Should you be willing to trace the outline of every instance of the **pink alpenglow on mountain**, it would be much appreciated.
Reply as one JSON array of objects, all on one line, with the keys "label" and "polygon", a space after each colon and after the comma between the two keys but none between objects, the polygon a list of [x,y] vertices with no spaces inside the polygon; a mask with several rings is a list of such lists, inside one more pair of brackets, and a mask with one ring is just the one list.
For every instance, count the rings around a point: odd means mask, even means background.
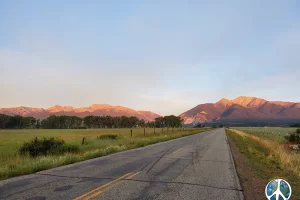
[{"label": "pink alpenglow on mountain", "polygon": [[47,110],[47,111],[52,113],[63,112],[70,112],[75,110],[75,108],[71,106],[61,106],[58,105],[51,107],[45,110]]},{"label": "pink alpenglow on mountain", "polygon": [[253,119],[257,120],[262,119],[300,119],[300,103],[287,102],[277,101],[268,101],[264,99],[253,97],[241,96],[231,100],[229,100],[224,98],[215,103],[211,103],[201,104],[185,112],[180,115],[184,120],[184,124],[193,124],[209,122],[221,120],[246,120]]},{"label": "pink alpenglow on mountain", "polygon": [[126,107],[120,106],[112,106],[108,104],[94,104],[89,107],[85,107],[77,108],[70,106],[64,106],[56,105],[52,107],[46,109],[40,108],[22,107],[8,108],[0,108],[0,114],[13,115],[30,116],[39,119],[43,119],[48,117],[51,115],[58,115],[58,116],[62,115],[73,116],[84,117],[89,115],[100,116],[108,115],[111,116],[134,116],[140,119],[144,119],[146,121],[154,121],[159,115],[150,111],[137,111]]}]

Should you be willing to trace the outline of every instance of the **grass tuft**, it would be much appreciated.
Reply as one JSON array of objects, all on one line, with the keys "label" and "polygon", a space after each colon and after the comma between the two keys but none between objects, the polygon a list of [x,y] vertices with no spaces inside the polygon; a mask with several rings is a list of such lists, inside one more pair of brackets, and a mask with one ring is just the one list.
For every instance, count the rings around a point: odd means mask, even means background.
[{"label": "grass tuft", "polygon": [[97,139],[104,140],[117,140],[119,138],[118,135],[114,134],[115,135],[110,134],[106,134],[106,135],[97,136]]}]

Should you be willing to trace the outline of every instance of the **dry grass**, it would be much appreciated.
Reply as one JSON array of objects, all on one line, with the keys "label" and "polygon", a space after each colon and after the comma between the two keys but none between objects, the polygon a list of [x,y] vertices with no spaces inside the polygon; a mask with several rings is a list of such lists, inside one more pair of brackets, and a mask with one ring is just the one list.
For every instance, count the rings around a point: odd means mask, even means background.
[{"label": "dry grass", "polygon": [[300,178],[300,154],[293,151],[289,150],[285,144],[278,144],[277,142],[265,139],[254,135],[248,134],[244,132],[233,129],[230,130],[232,131],[244,138],[248,138],[253,140],[255,141],[262,146],[270,150],[271,154],[267,156],[270,157],[275,157],[279,158],[279,162],[282,168],[287,169],[291,171],[299,178]]}]

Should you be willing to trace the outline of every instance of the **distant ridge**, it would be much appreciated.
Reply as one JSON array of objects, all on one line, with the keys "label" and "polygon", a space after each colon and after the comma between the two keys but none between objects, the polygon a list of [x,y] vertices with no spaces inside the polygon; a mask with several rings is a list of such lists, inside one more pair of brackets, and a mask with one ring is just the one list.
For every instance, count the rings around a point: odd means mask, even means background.
[{"label": "distant ridge", "polygon": [[185,112],[180,115],[184,120],[184,124],[196,124],[201,123],[222,121],[231,120],[255,120],[272,119],[276,120],[297,119],[300,121],[300,103],[277,101],[268,101],[264,99],[255,97],[244,96],[240,96],[232,100],[226,99],[224,98],[215,103],[211,103],[201,104]]},{"label": "distant ridge", "polygon": [[76,108],[72,106],[64,106],[56,105],[47,109],[39,108],[24,107],[24,106],[9,108],[0,108],[0,114],[13,115],[30,116],[38,119],[42,119],[46,118],[51,115],[62,115],[73,116],[84,117],[89,115],[100,116],[106,115],[113,116],[134,116],[140,119],[144,119],[146,121],[154,121],[155,117],[156,118],[161,116],[150,111],[137,111],[126,107],[120,106],[114,106],[107,104],[94,104],[89,107]]},{"label": "distant ridge", "polygon": [[[232,120],[230,121],[245,120],[287,120],[291,119],[300,121],[300,103],[295,102],[273,101],[269,101],[261,98],[245,96],[240,96],[232,100],[224,98],[215,103],[210,103],[200,104],[193,108],[179,115],[184,119],[184,124],[191,124],[206,123]],[[44,119],[51,115],[62,115],[84,117],[89,115],[100,116],[108,115],[111,116],[134,116],[140,119],[144,119],[146,121],[154,121],[154,119],[161,116],[160,115],[150,111],[139,111],[121,106],[114,106],[107,104],[94,104],[88,107],[84,107],[76,108],[72,106],[66,106],[56,105],[46,109],[40,108],[24,107],[24,106],[9,108],[0,108],[0,114],[13,115],[30,116],[39,119]]]}]

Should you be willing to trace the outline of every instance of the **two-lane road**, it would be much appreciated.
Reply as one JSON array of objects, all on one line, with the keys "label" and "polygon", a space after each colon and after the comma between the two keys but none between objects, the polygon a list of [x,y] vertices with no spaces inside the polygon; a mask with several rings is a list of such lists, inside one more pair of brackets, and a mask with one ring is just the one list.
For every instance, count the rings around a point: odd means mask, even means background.
[{"label": "two-lane road", "polygon": [[165,199],[210,199],[219,200],[243,199],[241,188],[237,177],[230,150],[226,137],[224,129],[218,129],[211,131],[205,132],[173,140],[115,154],[45,171],[31,175],[14,178],[0,182],[0,199],[74,199],[78,200],[85,199]]}]

